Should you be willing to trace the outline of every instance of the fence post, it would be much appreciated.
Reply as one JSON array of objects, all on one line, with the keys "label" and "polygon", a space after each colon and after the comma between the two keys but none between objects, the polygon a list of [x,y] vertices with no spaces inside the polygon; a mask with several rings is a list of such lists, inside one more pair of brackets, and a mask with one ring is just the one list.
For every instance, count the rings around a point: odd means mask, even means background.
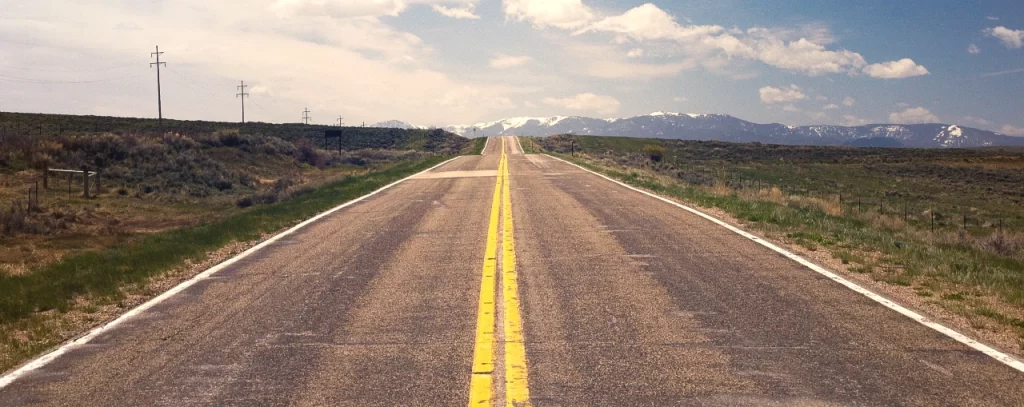
[{"label": "fence post", "polygon": [[39,207],[39,182],[37,179],[35,182],[35,190],[36,204],[37,210]]},{"label": "fence post", "polygon": [[934,208],[933,208],[928,212],[930,212],[931,226],[931,232],[934,233],[935,227],[935,219]]},{"label": "fence post", "polygon": [[95,194],[98,195],[103,192],[102,191],[102,187],[99,168],[98,167],[95,173]]},{"label": "fence post", "polygon": [[88,178],[89,172],[88,167],[84,167],[82,168],[83,174],[83,194],[84,198],[88,199],[89,197],[89,182]]}]

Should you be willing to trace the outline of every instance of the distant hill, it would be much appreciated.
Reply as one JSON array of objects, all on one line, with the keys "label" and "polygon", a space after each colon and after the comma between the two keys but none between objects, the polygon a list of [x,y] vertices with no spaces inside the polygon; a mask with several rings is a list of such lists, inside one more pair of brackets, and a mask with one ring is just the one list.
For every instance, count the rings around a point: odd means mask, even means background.
[{"label": "distant hill", "polygon": [[547,118],[521,117],[471,125],[448,126],[445,130],[471,138],[477,128],[476,135],[507,135],[546,136],[558,134],[569,134],[693,140],[708,140],[796,145],[836,145],[887,147],[945,148],[997,146],[1024,146],[1024,137],[1013,137],[979,129],[943,124],[918,124],[912,125],[876,124],[852,127],[823,125],[794,127],[780,124],[757,124],[722,114],[688,114],[658,112],[647,115],[615,119],[603,119],[575,116],[558,116]]},{"label": "distant hill", "polygon": [[360,127],[350,126],[344,127],[295,123],[283,123],[279,124],[258,122],[237,123],[229,122],[192,121],[164,119],[162,125],[156,119],[95,116],[88,116],[0,112],[0,132],[12,134],[23,134],[37,136],[64,135],[84,135],[110,133],[140,133],[171,132],[187,135],[198,135],[221,131],[237,131],[243,134],[272,136],[291,142],[306,139],[318,146],[333,149],[338,148],[337,139],[325,140],[325,130],[342,130],[344,135],[341,148],[345,150],[357,150],[366,148],[428,151],[452,154],[461,151],[469,142],[462,137],[437,129],[432,130],[413,127],[406,128]]}]

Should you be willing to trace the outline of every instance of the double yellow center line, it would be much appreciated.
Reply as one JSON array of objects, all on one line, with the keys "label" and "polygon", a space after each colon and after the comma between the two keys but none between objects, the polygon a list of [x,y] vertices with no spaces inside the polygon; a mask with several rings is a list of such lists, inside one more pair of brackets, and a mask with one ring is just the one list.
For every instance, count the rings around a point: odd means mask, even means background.
[{"label": "double yellow center line", "polygon": [[502,257],[501,268],[502,305],[504,348],[505,403],[509,407],[529,406],[529,396],[525,347],[522,330],[522,322],[519,304],[513,221],[509,181],[508,158],[505,152],[505,139],[502,137],[502,151],[492,203],[484,260],[478,310],[478,316],[470,387],[469,406],[494,406],[494,392],[496,308],[496,300],[499,218],[501,222],[501,253]]}]

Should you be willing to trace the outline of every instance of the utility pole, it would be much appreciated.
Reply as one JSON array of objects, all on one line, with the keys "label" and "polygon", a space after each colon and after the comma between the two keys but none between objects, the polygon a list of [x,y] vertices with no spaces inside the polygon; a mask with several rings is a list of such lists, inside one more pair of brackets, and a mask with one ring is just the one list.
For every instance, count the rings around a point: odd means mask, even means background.
[{"label": "utility pole", "polygon": [[154,56],[156,57],[156,63],[150,63],[151,67],[155,65],[157,69],[157,79],[158,101],[158,116],[159,124],[162,128],[162,98],[161,94],[160,71],[160,65],[166,66],[166,62],[160,62],[160,56],[164,53],[159,51],[159,47],[156,45],[156,52],[151,53],[151,57]]},{"label": "utility pole", "polygon": [[305,108],[303,112],[303,119],[304,123],[308,125],[311,118],[309,116],[310,110],[309,112],[308,108]]},{"label": "utility pole", "polygon": [[241,91],[235,95],[241,98],[241,123],[243,124],[245,123],[244,108],[244,102],[245,98],[250,94],[245,92],[245,88],[249,85],[245,85],[243,80],[237,88]]},{"label": "utility pole", "polygon": [[343,126],[343,118],[342,116],[338,116],[338,126],[341,127]]}]

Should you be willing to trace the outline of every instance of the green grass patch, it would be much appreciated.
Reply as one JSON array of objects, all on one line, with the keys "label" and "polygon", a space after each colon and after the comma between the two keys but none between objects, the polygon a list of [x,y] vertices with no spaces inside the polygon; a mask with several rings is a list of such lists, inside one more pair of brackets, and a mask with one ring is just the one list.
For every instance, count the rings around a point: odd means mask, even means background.
[{"label": "green grass patch", "polygon": [[1007,316],[985,306],[976,308],[975,312],[979,315],[995,320],[1001,324],[1013,326],[1019,328],[1024,328],[1024,320]]},{"label": "green grass patch", "polygon": [[482,137],[471,140],[473,143],[469,153],[472,155],[481,155],[486,145],[487,141],[487,137]]}]

